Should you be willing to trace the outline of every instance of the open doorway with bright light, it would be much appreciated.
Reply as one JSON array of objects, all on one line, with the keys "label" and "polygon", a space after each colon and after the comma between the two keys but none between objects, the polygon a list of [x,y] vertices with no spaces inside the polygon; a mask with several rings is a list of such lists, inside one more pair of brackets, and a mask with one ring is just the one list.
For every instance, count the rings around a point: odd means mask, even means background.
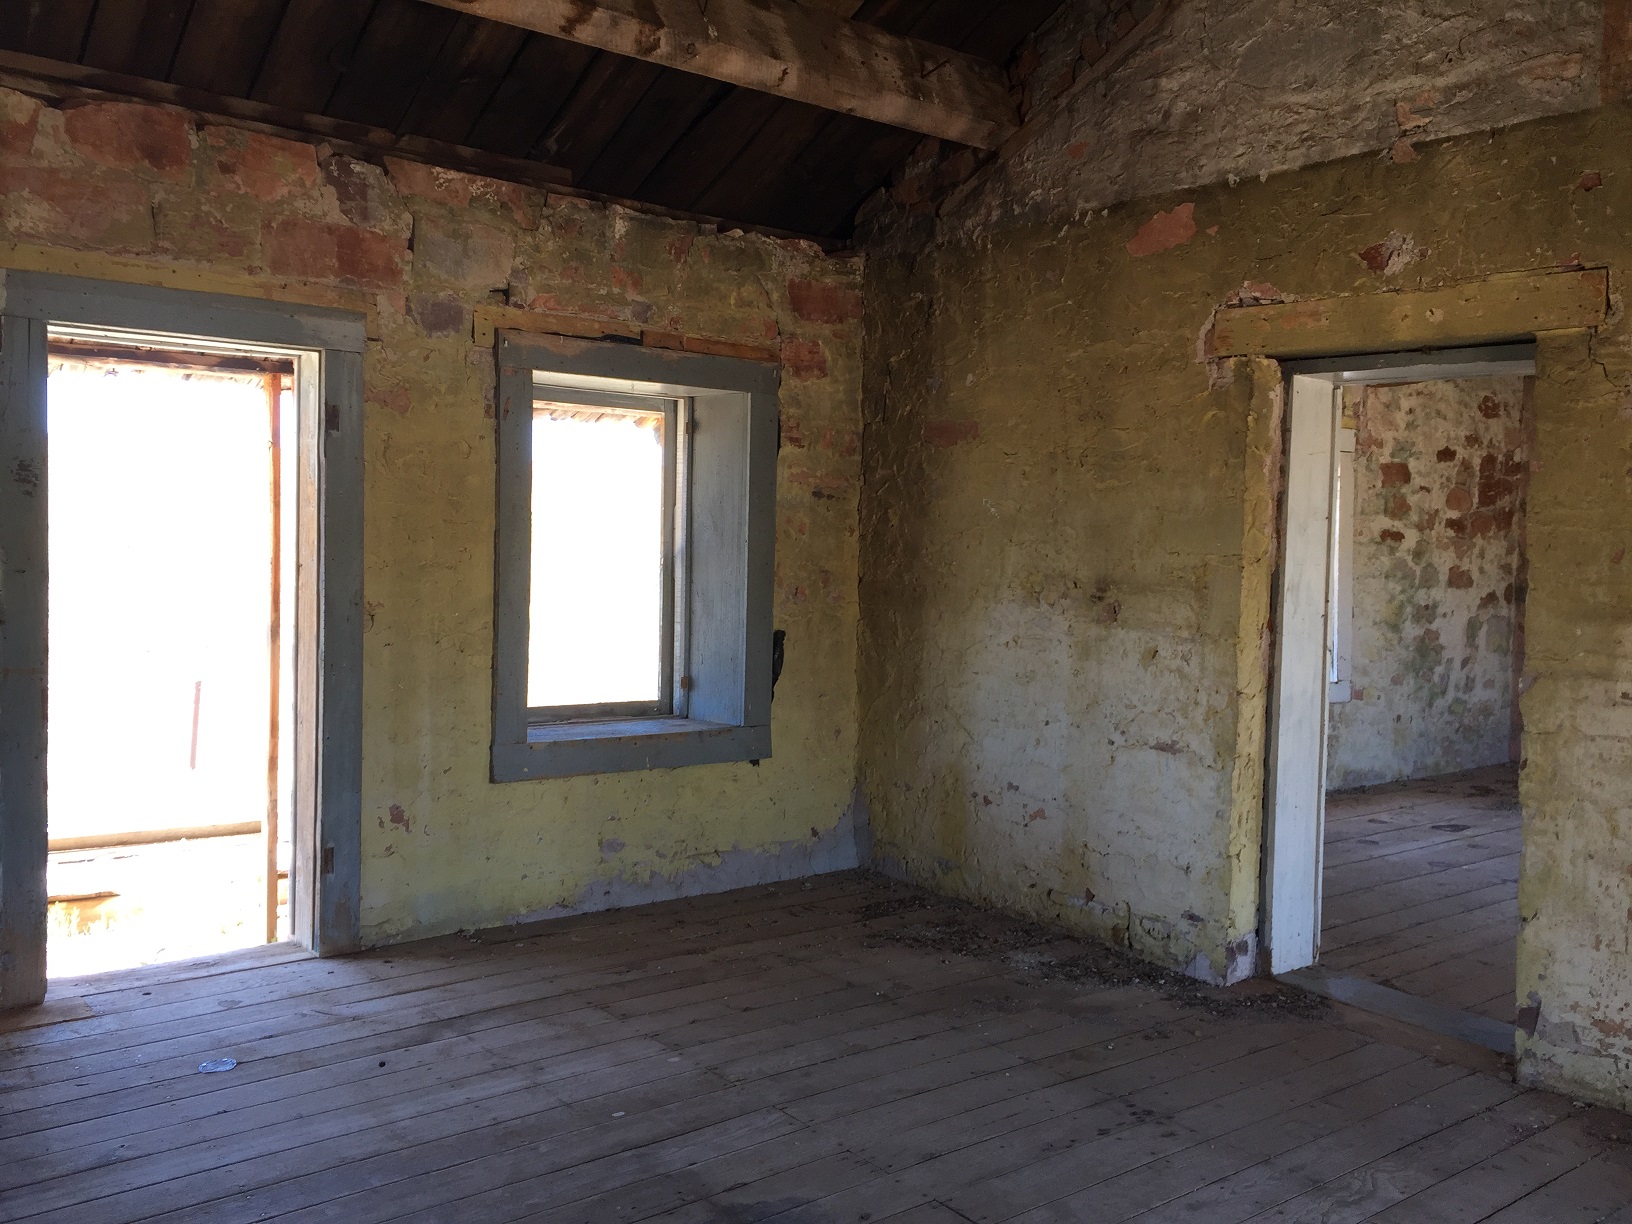
[{"label": "open doorway with bright light", "polygon": [[0,287],[0,448],[13,479],[0,483],[0,553],[7,561],[0,635],[0,709],[6,710],[0,769],[0,1011],[67,997],[84,974],[186,960],[196,972],[270,956],[347,953],[360,947],[362,620],[362,395],[366,316],[359,311],[3,269]]},{"label": "open doorway with bright light", "polygon": [[283,439],[296,436],[295,363],[288,355],[122,338],[84,328],[51,328],[47,398],[49,453],[48,968],[53,979],[192,957],[288,938],[293,774],[295,467],[283,461]]}]

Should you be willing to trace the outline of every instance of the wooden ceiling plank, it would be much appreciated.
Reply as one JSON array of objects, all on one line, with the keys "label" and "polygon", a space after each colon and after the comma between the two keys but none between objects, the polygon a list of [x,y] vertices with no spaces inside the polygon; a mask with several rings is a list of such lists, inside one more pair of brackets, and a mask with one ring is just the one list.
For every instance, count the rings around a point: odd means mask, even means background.
[{"label": "wooden ceiling plank", "polygon": [[[988,15],[991,8],[990,0],[937,0],[908,30],[910,36],[939,45],[966,50],[965,41]],[[992,62],[1003,63],[1007,57],[991,56]]]},{"label": "wooden ceiling plank", "polygon": [[0,45],[28,54],[72,63],[79,62],[96,0],[53,0],[49,3],[0,3]]},{"label": "wooden ceiling plank", "polygon": [[291,0],[265,58],[250,96],[255,100],[292,111],[315,114],[322,112],[349,62],[376,0]]},{"label": "wooden ceiling plank", "polygon": [[846,116],[835,116],[762,201],[767,213],[801,218],[798,230],[825,235],[846,234],[858,207],[869,195],[889,182],[891,174],[923,139],[919,135]]},{"label": "wooden ceiling plank", "polygon": [[287,6],[287,0],[197,0],[188,20],[169,77],[174,83],[218,94],[247,98]]},{"label": "wooden ceiling plank", "polygon": [[1060,0],[1007,0],[992,6],[988,17],[959,45],[960,49],[1006,64],[1019,49],[1026,37],[1041,28],[1061,6]]},{"label": "wooden ceiling plank", "polygon": [[1017,128],[1004,73],[994,64],[963,53],[897,35],[788,0],[712,0],[704,7],[692,0],[420,0],[427,3],[591,45],[611,53],[698,74],[820,108],[847,113],[977,147],[993,148]]},{"label": "wooden ceiling plank", "polygon": [[435,139],[463,143],[516,60],[529,35],[526,31],[473,18],[460,18],[421,81],[401,125],[402,129]]},{"label": "wooden ceiling plank", "polygon": [[660,74],[626,120],[582,174],[575,177],[575,182],[587,189],[623,196],[634,196],[648,176],[704,112],[712,108],[731,87],[712,80],[667,69]]},{"label": "wooden ceiling plank", "polygon": [[526,157],[573,93],[576,85],[600,53],[591,48],[532,33],[465,139],[468,144],[517,157]]},{"label": "wooden ceiling plank", "polygon": [[896,34],[907,35],[934,4],[936,0],[864,0],[856,12],[854,19]]},{"label": "wooden ceiling plank", "polygon": [[89,66],[159,80],[167,79],[175,53],[179,45],[192,0],[123,0],[119,3],[98,5],[86,40],[83,62]]},{"label": "wooden ceiling plank", "polygon": [[661,71],[658,66],[601,52],[576,84],[572,94],[530,152],[532,157],[566,167],[576,178],[590,164],[623,123]]},{"label": "wooden ceiling plank", "polygon": [[845,19],[853,18],[858,10],[866,0],[797,0],[805,6],[826,11]]},{"label": "wooden ceiling plank", "polygon": [[379,0],[356,44],[356,48],[323,111],[337,117],[395,131],[399,130],[428,66],[440,52],[458,19],[450,13],[408,0]]},{"label": "wooden ceiling plank", "polygon": [[759,131],[724,172],[700,197],[696,204],[713,203],[725,205],[724,214],[756,221],[765,214],[762,201],[774,189],[774,185],[818,135],[832,113],[800,102],[785,101],[779,105],[775,114]]},{"label": "wooden ceiling plank", "polygon": [[676,208],[687,208],[702,196],[780,108],[781,102],[772,96],[752,90],[732,89],[710,110],[701,115],[692,128],[671,147],[637,190],[641,197]]}]

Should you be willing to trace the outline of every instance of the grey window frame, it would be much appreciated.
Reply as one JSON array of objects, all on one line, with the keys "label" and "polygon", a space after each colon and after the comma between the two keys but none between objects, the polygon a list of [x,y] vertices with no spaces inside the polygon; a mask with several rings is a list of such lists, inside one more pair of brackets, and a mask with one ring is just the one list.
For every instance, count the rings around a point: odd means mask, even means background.
[{"label": "grey window frame", "polygon": [[0,269],[0,471],[0,551],[7,569],[0,591],[0,795],[0,1008],[37,1003],[45,992],[47,822],[45,672],[47,653],[46,395],[48,331],[56,325],[295,350],[298,394],[299,533],[313,559],[297,582],[295,862],[290,910],[295,940],[324,956],[360,948],[363,517],[362,387],[367,320],[360,314],[340,309],[12,269]]},{"label": "grey window frame", "polygon": [[[767,362],[502,331],[495,337],[498,374],[492,781],[501,782],[754,760],[771,757],[770,701],[779,367]],[[673,658],[667,712],[625,712],[595,707],[574,711],[528,709],[526,701],[531,541],[531,430],[534,400],[576,394],[673,400],[678,404],[674,453]]]}]

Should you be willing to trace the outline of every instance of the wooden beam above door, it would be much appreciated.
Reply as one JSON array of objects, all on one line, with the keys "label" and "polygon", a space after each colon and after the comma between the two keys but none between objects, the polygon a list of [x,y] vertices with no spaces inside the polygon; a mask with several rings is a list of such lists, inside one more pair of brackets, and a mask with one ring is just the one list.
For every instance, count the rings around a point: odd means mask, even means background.
[{"label": "wooden beam above door", "polygon": [[893,126],[980,148],[993,149],[1017,128],[1017,116],[1003,72],[989,61],[849,20],[838,2],[803,4],[788,0],[423,0],[448,9]]}]

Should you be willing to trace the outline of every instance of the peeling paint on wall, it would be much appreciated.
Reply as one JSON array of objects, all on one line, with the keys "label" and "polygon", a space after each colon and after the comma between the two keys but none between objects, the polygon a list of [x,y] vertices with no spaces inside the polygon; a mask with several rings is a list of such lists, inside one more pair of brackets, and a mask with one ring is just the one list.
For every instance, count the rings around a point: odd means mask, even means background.
[{"label": "peeling paint on wall", "polygon": [[[1539,267],[1608,266],[1613,296],[1632,257],[1623,219],[1632,212],[1632,177],[1604,169],[1632,142],[1632,106],[1622,105],[1444,141],[1419,138],[1406,165],[1368,153],[1273,178],[1147,197],[1103,213],[1020,211],[978,228],[912,213],[878,226],[869,249],[863,506],[861,770],[878,862],[944,891],[1065,924],[1202,977],[1222,977],[1254,954],[1267,619],[1263,563],[1276,487],[1266,474],[1274,363],[1199,361],[1195,341],[1215,307],[1258,285],[1289,301],[1435,287]],[[1632,502],[1632,335],[1619,308],[1599,334],[1565,333],[1543,341],[1555,370],[1536,381],[1530,500],[1523,792],[1526,826],[1519,981],[1538,995],[1536,1032],[1524,1044],[1523,1075],[1601,1100],[1632,1105],[1632,1042],[1612,1026],[1632,1023],[1632,800],[1632,575],[1625,507]],[[1151,217],[1189,202],[1206,225],[1157,257],[1134,257],[1125,244]],[[1440,567],[1442,595],[1489,594],[1467,559],[1448,554]],[[1421,459],[1386,454],[1390,482],[1389,495],[1415,487]],[[971,422],[957,446],[924,446],[926,422]],[[1154,179],[1180,173],[1171,149],[1145,145]],[[1481,440],[1465,510],[1440,513],[1472,520],[1486,447]],[[1590,193],[1576,186],[1589,170],[1603,175]]]},{"label": "peeling paint on wall", "polygon": [[1513,718],[1514,642],[1523,596],[1520,552],[1528,455],[1523,417],[1524,380],[1504,377],[1348,389],[1345,410],[1356,424],[1351,700],[1330,706],[1327,786],[1336,789],[1449,773],[1509,760]]},{"label": "peeling paint on wall", "polygon": [[[365,578],[362,929],[369,944],[841,869],[857,862],[853,821],[860,350],[860,261],[826,256],[810,244],[728,234],[389,158],[382,167],[329,154],[323,147],[212,125],[176,108],[97,102],[60,110],[0,88],[0,261],[116,279],[137,273],[220,291],[369,306],[374,336],[365,355]],[[712,351],[783,351],[789,367],[781,398],[783,429],[801,441],[780,452],[776,554],[776,624],[787,629],[787,661],[774,708],[775,756],[760,763],[498,785],[489,782],[494,512],[493,350],[473,345],[474,312],[495,307],[550,313],[636,339],[682,337]]]}]

